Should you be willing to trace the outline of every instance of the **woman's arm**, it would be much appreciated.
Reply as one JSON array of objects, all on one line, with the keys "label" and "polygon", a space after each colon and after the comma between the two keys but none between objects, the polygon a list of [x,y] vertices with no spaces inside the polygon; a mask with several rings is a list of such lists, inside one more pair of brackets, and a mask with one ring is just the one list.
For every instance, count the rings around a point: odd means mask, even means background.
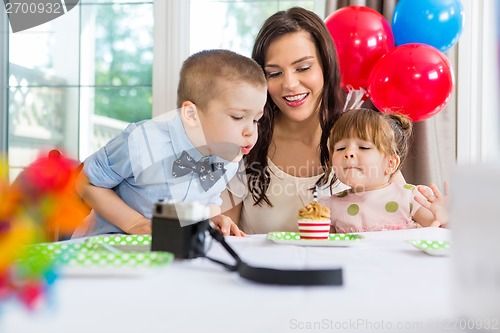
[{"label": "woman's arm", "polygon": [[127,233],[132,234],[151,234],[151,221],[129,206],[112,190],[95,186],[90,183],[88,178],[82,170],[79,175],[76,189],[78,194],[94,211],[113,224]]}]

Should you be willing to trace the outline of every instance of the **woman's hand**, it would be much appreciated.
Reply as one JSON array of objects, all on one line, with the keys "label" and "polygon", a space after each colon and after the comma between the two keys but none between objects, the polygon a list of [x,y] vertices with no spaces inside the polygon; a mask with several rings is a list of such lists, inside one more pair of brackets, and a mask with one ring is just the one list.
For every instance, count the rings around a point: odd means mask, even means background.
[{"label": "woman's hand", "polygon": [[240,230],[238,226],[234,223],[232,219],[224,215],[220,214],[211,218],[211,220],[215,225],[220,232],[225,236],[228,236],[233,235],[238,237],[242,237],[247,236],[244,232]]}]

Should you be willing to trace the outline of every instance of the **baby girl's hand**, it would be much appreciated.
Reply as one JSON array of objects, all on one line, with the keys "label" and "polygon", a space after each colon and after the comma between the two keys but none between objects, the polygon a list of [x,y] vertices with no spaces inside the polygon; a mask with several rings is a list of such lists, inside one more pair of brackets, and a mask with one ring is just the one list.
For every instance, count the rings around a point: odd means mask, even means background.
[{"label": "baby girl's hand", "polygon": [[423,186],[418,187],[419,192],[425,197],[425,199],[416,196],[414,199],[433,214],[435,220],[432,222],[431,226],[438,227],[445,227],[449,220],[449,214],[448,195],[449,189],[448,184],[446,181],[444,184],[444,194],[442,194],[438,187],[434,184],[430,184],[429,188],[430,187],[433,193],[431,193]]}]

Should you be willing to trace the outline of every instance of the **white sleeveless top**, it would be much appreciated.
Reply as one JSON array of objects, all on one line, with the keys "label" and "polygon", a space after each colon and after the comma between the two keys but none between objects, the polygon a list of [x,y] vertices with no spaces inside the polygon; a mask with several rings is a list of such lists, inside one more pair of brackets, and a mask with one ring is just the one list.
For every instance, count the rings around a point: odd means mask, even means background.
[{"label": "white sleeveless top", "polygon": [[[247,193],[244,199],[240,219],[239,227],[247,234],[264,234],[274,231],[298,231],[297,220],[298,210],[306,205],[313,200],[313,190],[316,183],[322,174],[312,177],[296,177],[288,174],[280,169],[268,158],[268,165],[270,173],[270,183],[266,194],[273,206],[272,207],[264,203],[260,206],[254,205],[254,201],[251,195]],[[326,185],[318,189],[318,198],[330,196],[330,191]],[[343,183],[334,188],[333,192],[336,193],[344,190],[347,188]]]}]

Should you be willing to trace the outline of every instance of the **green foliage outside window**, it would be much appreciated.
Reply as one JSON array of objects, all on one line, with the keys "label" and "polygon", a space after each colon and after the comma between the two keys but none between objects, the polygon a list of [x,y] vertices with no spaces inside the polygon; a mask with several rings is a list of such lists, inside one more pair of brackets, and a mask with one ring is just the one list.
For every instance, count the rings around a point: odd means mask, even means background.
[{"label": "green foliage outside window", "polygon": [[251,1],[228,1],[227,8],[226,28],[235,31],[238,38],[229,41],[230,48],[237,47],[236,43],[240,43],[239,48],[249,50],[248,57],[250,55],[254,42],[256,36],[262,25],[267,18],[280,10],[285,10],[294,6],[298,6],[313,10],[314,4],[314,0],[295,1],[261,1],[257,2]]},{"label": "green foliage outside window", "polygon": [[130,122],[151,118],[152,112],[152,90],[153,34],[152,4],[132,4],[128,5],[108,5],[98,6],[96,17],[95,62],[95,114]]}]

